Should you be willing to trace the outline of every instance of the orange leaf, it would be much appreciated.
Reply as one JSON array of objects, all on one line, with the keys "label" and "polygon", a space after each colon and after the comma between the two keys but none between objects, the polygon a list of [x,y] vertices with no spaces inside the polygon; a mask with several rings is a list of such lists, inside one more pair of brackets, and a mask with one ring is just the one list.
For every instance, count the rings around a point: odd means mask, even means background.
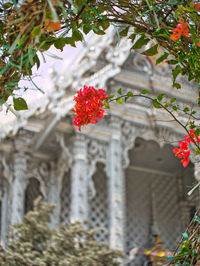
[{"label": "orange leaf", "polygon": [[54,31],[61,29],[61,26],[59,21],[57,22],[52,21],[54,20],[46,20],[45,23],[44,27],[49,31],[49,32]]}]

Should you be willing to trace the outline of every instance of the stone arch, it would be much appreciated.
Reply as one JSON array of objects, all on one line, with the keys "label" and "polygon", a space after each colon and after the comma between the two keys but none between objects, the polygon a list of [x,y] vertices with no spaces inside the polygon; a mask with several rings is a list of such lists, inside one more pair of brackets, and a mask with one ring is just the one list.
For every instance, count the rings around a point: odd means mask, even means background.
[{"label": "stone arch", "polygon": [[101,241],[108,242],[109,232],[109,211],[108,190],[108,179],[105,170],[105,165],[102,163],[98,162],[96,165],[96,170],[92,177],[93,182],[96,194],[91,198],[88,199],[89,213],[88,218],[89,216],[89,225],[91,228],[95,227],[99,227],[104,229],[102,230],[97,232],[95,236],[96,240]]},{"label": "stone arch", "polygon": [[[188,167],[187,174],[179,161],[172,152],[173,147],[167,144],[162,147],[154,140],[145,140],[139,136],[135,140],[133,148],[129,150],[129,165],[125,170],[126,194],[126,220],[125,224],[126,252],[129,252],[132,248],[137,247],[140,249],[151,248],[155,242],[155,237],[160,234],[164,247],[172,250],[179,239],[187,224],[189,223],[191,216],[190,202],[186,195],[185,186],[190,182],[191,186],[194,179],[192,162]],[[132,266],[139,265],[143,265],[146,259],[143,255],[138,255],[130,265]]]},{"label": "stone arch", "polygon": [[28,179],[27,184],[25,191],[24,208],[24,214],[26,214],[28,212],[33,210],[34,205],[34,201],[37,197],[42,196],[42,194],[40,188],[40,183],[38,179],[34,177],[32,177]]}]

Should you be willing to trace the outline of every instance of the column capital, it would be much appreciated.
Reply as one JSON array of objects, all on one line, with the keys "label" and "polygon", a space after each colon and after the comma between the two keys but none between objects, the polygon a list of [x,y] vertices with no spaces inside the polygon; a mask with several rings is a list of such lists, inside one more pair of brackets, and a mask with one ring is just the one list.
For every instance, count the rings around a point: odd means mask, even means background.
[{"label": "column capital", "polygon": [[87,161],[87,140],[85,136],[86,135],[81,134],[77,134],[73,139],[73,159],[76,160],[82,160]]}]

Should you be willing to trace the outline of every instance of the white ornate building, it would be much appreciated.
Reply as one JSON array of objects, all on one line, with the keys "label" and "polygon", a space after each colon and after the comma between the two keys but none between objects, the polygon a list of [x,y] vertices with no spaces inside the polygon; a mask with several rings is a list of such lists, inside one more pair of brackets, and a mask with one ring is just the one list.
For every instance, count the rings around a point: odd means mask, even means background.
[{"label": "white ornate building", "polygon": [[[132,91],[137,94],[143,89],[151,89],[155,95],[165,93],[176,98],[180,105],[195,105],[196,88],[190,89],[185,82],[182,90],[172,89],[168,66],[164,65],[156,68],[147,57],[141,55],[136,51],[130,51],[131,45],[126,39],[122,39],[119,44],[115,31],[111,28],[107,35],[92,37],[88,42],[88,46],[84,48],[75,67],[62,73],[56,73],[52,70],[52,78],[53,88],[51,92],[20,115],[18,119],[0,129],[1,174],[0,181],[0,233],[2,241],[5,241],[9,225],[20,222],[23,216],[28,210],[32,209],[33,201],[38,195],[42,195],[46,202],[57,204],[52,218],[52,226],[56,226],[62,222],[66,223],[77,220],[82,221],[88,220],[90,227],[103,227],[104,231],[98,232],[96,239],[108,242],[112,248],[121,249],[128,253],[131,249],[136,247],[140,249],[153,247],[154,236],[160,233],[165,248],[172,250],[199,203],[198,192],[188,198],[187,193],[196,179],[200,179],[198,163],[190,164],[185,170],[178,159],[172,153],[173,145],[177,145],[176,141],[181,139],[185,133],[163,109],[153,109],[149,101],[141,98],[132,99],[122,106],[113,103],[106,117],[98,123],[87,127],[80,133],[72,125],[72,115],[73,97],[77,89],[81,88],[84,84],[106,89],[108,94],[115,92],[121,87],[123,92]],[[142,255],[137,255],[131,265],[143,265],[146,258]],[[187,119],[179,114],[179,118],[183,123]]]}]

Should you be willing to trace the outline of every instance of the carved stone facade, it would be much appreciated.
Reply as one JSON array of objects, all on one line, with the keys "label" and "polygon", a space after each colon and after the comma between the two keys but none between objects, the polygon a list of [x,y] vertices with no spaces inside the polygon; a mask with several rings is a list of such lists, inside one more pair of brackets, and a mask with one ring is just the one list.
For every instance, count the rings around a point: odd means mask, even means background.
[{"label": "carved stone facade", "polygon": [[[80,133],[72,125],[71,113],[74,92],[84,84],[106,89],[108,93],[116,92],[121,86],[124,92],[131,90],[135,94],[146,88],[152,89],[155,95],[167,92],[176,97],[178,102],[193,106],[196,89],[190,90],[186,88],[179,92],[171,90],[171,80],[165,76],[169,71],[165,65],[163,69],[157,70],[146,57],[134,52],[130,52],[130,43],[123,39],[120,45],[116,45],[114,30],[110,30],[106,36],[95,36],[83,50],[77,64],[71,72],[58,73],[52,72],[52,92],[42,101],[21,116],[6,129],[1,132],[2,140],[0,144],[1,158],[0,197],[0,226],[1,240],[6,244],[6,233],[10,224],[20,222],[27,211],[32,209],[34,200],[39,194],[46,201],[56,205],[52,218],[51,226],[55,227],[62,223],[67,223],[77,221],[88,221],[89,227],[101,227],[105,229],[96,234],[96,240],[108,242],[112,248],[121,249],[128,255],[133,248],[143,249],[152,247],[157,234],[160,234],[165,248],[172,249],[195,210],[199,205],[199,195],[197,190],[188,198],[187,193],[195,179],[200,179],[199,163],[190,164],[185,171],[177,158],[172,153],[173,145],[183,137],[184,131],[163,111],[153,109],[147,100],[134,99],[121,106],[114,103],[103,120],[96,124],[88,126]],[[148,259],[139,252],[130,262],[127,258],[127,265],[141,266]],[[186,121],[184,116],[180,112],[179,117],[182,121]]]}]

